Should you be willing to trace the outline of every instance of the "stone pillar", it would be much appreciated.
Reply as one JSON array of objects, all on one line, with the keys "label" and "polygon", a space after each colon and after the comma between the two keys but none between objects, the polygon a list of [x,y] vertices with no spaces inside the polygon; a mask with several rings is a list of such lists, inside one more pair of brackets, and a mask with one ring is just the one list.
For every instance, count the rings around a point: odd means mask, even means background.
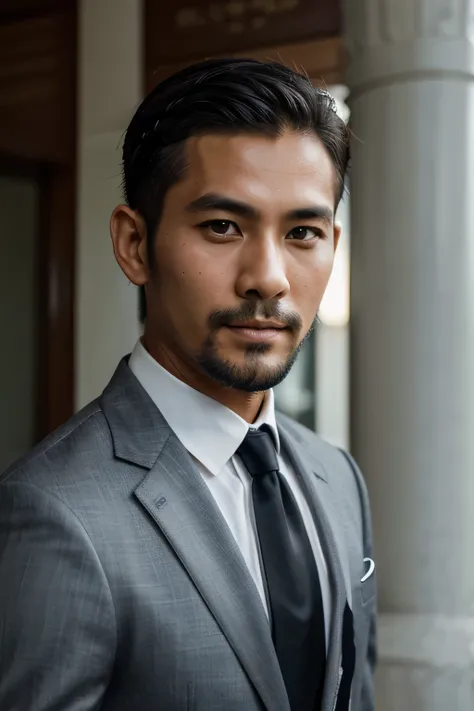
[{"label": "stone pillar", "polygon": [[137,289],[129,284],[114,259],[109,232],[109,219],[112,210],[121,199],[120,152],[122,136],[141,98],[143,73],[142,14],[142,0],[79,0],[79,98],[77,233],[76,356],[76,406],[80,407],[100,394],[122,356],[131,350],[139,333],[137,313]]},{"label": "stone pillar", "polygon": [[351,341],[352,448],[366,476],[372,500],[380,594],[380,660],[377,678],[377,711],[472,711],[474,707],[474,81],[474,0],[345,0],[346,39],[350,54],[349,84],[353,147],[353,165],[351,183],[352,236]]}]

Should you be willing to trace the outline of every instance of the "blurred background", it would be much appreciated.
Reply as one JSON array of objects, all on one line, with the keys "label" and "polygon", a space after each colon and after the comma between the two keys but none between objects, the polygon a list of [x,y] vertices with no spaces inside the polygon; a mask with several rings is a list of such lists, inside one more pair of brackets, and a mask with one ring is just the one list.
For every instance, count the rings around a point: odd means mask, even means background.
[{"label": "blurred background", "polygon": [[276,59],[306,72],[314,84],[329,89],[353,133],[353,159],[345,197],[337,216],[343,226],[343,238],[317,326],[290,376],[277,390],[278,407],[341,447],[351,448],[365,475],[372,503],[379,584],[379,661],[376,708],[380,711],[471,711],[474,707],[474,568],[471,551],[474,523],[474,0],[91,0],[0,0],[0,470],[101,392],[121,356],[131,350],[139,333],[137,292],[124,278],[113,257],[108,230],[109,213],[120,199],[120,147],[123,134],[142,96],[163,78],[186,64],[214,55]]}]

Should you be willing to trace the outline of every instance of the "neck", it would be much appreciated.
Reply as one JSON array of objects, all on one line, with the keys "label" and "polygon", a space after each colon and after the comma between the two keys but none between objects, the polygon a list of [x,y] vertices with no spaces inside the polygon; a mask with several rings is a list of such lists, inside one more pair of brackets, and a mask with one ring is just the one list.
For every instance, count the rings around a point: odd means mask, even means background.
[{"label": "neck", "polygon": [[255,422],[262,407],[265,397],[265,392],[247,392],[227,387],[213,380],[201,372],[192,368],[172,356],[160,344],[156,345],[147,340],[146,333],[142,340],[144,346],[150,355],[165,369],[174,376],[196,390],[217,401],[237,414],[250,424]]}]

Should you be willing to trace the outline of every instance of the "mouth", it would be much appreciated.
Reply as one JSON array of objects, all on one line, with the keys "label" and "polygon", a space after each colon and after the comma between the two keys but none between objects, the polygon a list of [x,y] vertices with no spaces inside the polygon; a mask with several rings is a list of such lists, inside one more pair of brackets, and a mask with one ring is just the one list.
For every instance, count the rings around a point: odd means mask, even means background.
[{"label": "mouth", "polygon": [[288,327],[280,322],[268,320],[252,320],[235,324],[230,324],[224,327],[237,337],[246,341],[259,342],[267,342],[281,337],[283,333],[287,332]]}]

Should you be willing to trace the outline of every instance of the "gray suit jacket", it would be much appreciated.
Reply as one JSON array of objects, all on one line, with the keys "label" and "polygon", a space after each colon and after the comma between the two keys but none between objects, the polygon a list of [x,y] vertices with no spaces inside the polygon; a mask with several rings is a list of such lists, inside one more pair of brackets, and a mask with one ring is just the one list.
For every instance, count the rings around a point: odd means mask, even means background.
[{"label": "gray suit jacket", "polygon": [[[290,711],[272,642],[269,625],[258,593],[231,533],[187,452],[123,360],[104,394],[7,471],[0,480],[0,710],[10,711]],[[356,667],[352,688],[352,711],[373,710],[372,671],[375,655],[375,577],[361,584],[365,569],[363,558],[371,555],[370,519],[365,487],[353,460],[284,416],[278,418],[282,445],[305,487],[328,563],[333,604],[323,711],[332,711],[336,702],[341,654],[341,625],[345,601],[349,597],[355,620]]]}]

